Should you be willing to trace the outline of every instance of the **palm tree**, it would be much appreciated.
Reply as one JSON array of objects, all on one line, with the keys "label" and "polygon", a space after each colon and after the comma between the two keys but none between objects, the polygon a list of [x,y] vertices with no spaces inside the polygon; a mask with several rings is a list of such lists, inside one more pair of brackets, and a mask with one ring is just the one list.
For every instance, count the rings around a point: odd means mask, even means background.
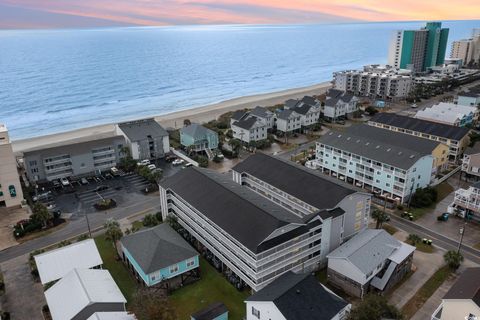
[{"label": "palm tree", "polygon": [[118,254],[117,245],[117,241],[121,239],[123,237],[123,233],[118,222],[119,221],[117,221],[113,219],[109,219],[104,223],[104,227],[106,230],[106,234],[105,232],[106,239],[112,241],[116,253]]},{"label": "palm tree", "polygon": [[372,213],[371,215],[372,217],[376,222],[376,229],[380,229],[383,223],[387,221],[388,219],[388,214],[381,210],[375,209]]},{"label": "palm tree", "polygon": [[460,266],[464,259],[463,255],[460,253],[456,251],[451,250],[447,252],[446,252],[444,256],[444,259],[448,266],[453,270],[457,270]]}]

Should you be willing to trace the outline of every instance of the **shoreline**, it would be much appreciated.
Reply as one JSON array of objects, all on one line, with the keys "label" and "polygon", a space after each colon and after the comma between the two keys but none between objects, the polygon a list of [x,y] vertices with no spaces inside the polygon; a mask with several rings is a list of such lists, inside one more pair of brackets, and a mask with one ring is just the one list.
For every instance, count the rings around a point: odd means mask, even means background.
[{"label": "shoreline", "polygon": [[[151,116],[165,128],[182,128],[184,118],[200,124],[217,119],[221,114],[246,108],[253,108],[258,105],[266,106],[270,106],[282,103],[286,100],[291,99],[301,98],[306,95],[316,95],[324,93],[331,87],[331,82],[327,81],[310,86],[295,88],[272,92],[240,97],[231,99],[208,105],[173,112],[162,115],[157,115]],[[110,124],[99,125],[41,136],[16,140],[12,140],[12,146],[14,153],[18,154],[26,151],[59,146],[68,143],[78,143],[96,139],[103,138],[115,135],[115,123],[108,123]]]}]

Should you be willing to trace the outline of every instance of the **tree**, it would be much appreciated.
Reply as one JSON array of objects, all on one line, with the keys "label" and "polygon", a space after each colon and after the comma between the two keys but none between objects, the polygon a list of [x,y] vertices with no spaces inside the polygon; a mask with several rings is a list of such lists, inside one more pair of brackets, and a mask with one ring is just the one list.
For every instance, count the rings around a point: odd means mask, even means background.
[{"label": "tree", "polygon": [[237,154],[238,154],[240,149],[242,145],[242,143],[239,139],[235,139],[234,137],[234,139],[230,139],[228,143],[231,147],[233,152]]},{"label": "tree", "polygon": [[431,205],[437,201],[438,195],[437,190],[431,187],[427,187],[423,188],[418,188],[413,195],[410,204],[412,207],[421,208],[427,207]]},{"label": "tree", "polygon": [[134,295],[131,308],[136,317],[140,320],[173,320],[177,319],[177,317],[174,310],[170,304],[168,298],[163,290],[155,289],[139,289]]},{"label": "tree", "polygon": [[117,221],[113,219],[109,219],[104,223],[104,227],[106,230],[106,234],[105,232],[106,239],[112,241],[114,247],[116,252],[118,253],[117,248],[117,241],[121,239],[123,237],[123,233],[118,222],[119,221]]},{"label": "tree", "polygon": [[48,210],[46,206],[41,203],[37,203],[33,206],[32,211],[31,220],[42,225],[44,227],[46,226],[49,221],[53,218],[53,216]]},{"label": "tree", "polygon": [[368,106],[365,110],[365,112],[369,114],[371,116],[376,115],[374,114],[378,113],[378,110],[374,107],[372,106]]},{"label": "tree", "polygon": [[464,259],[463,255],[459,252],[451,250],[444,254],[444,259],[448,266],[453,270],[457,270],[460,266]]},{"label": "tree", "polygon": [[415,246],[417,244],[421,242],[423,240],[416,234],[409,234],[408,238],[407,236],[407,241],[411,244]]},{"label": "tree", "polygon": [[184,119],[183,123],[184,127],[191,125],[191,121],[188,119]]},{"label": "tree", "polygon": [[365,296],[363,300],[354,308],[352,310],[348,317],[348,320],[371,320],[392,319],[396,319],[400,320],[403,319],[403,316],[399,310],[395,306],[389,305],[386,298],[382,296],[371,294]]},{"label": "tree", "polygon": [[159,224],[159,222],[156,217],[156,216],[152,214],[148,214],[143,218],[142,222],[145,227],[151,227],[155,226]]},{"label": "tree", "polygon": [[132,171],[136,169],[137,165],[131,154],[131,152],[129,148],[125,146],[120,151],[123,156],[120,160],[120,162],[119,166],[126,171]]},{"label": "tree", "polygon": [[178,231],[181,227],[181,226],[178,221],[178,219],[175,215],[169,214],[166,218],[166,223],[168,223],[174,230]]},{"label": "tree", "polygon": [[383,223],[387,221],[388,221],[388,217],[389,217],[387,213],[381,210],[376,209],[374,209],[371,215],[372,217],[376,222],[376,229],[380,229],[381,228]]}]

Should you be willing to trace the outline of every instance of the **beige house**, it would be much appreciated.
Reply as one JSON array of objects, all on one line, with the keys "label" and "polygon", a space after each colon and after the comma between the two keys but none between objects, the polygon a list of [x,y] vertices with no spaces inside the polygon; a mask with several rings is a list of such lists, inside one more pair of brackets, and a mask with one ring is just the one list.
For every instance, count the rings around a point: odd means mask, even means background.
[{"label": "beige house", "polygon": [[20,206],[23,199],[23,195],[17,168],[16,161],[14,156],[9,138],[8,131],[5,125],[0,124],[0,207],[11,207]]},{"label": "beige house", "polygon": [[475,320],[480,319],[480,268],[470,268],[463,272],[456,282],[444,296],[440,305],[434,312],[430,320]]},{"label": "beige house", "polygon": [[462,161],[462,172],[463,172],[468,175],[466,176],[471,176],[480,177],[480,142],[472,147],[467,148],[465,151]]}]

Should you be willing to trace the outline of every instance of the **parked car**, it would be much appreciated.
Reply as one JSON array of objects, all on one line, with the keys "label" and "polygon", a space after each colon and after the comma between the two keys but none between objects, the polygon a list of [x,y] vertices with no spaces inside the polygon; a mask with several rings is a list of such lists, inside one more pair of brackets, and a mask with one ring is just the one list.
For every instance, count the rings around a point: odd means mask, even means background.
[{"label": "parked car", "polygon": [[61,185],[59,181],[57,180],[53,180],[53,187],[56,189],[61,187]]},{"label": "parked car", "polygon": [[156,168],[155,164],[151,164],[146,167],[150,170],[151,170],[151,171],[156,169]]},{"label": "parked car", "polygon": [[81,180],[81,184],[84,185],[89,184],[88,180],[86,178],[82,178]]},{"label": "parked car", "polygon": [[97,192],[107,190],[109,187],[105,185],[100,185],[96,187],[94,191]]},{"label": "parked car", "polygon": [[177,159],[172,162],[172,163],[174,166],[183,164],[184,162],[184,160],[182,159]]},{"label": "parked car", "polygon": [[137,163],[137,166],[147,166],[151,164],[150,161],[151,160],[146,159],[144,160],[143,160]]},{"label": "parked car", "polygon": [[447,212],[443,213],[437,217],[437,221],[448,221],[449,215],[449,214],[450,213]]},{"label": "parked car", "polygon": [[187,163],[183,166],[181,167],[183,168],[187,168],[193,166],[193,164],[189,162]]},{"label": "parked car", "polygon": [[116,167],[112,167],[110,170],[110,171],[113,176],[117,176],[119,175],[119,171]]},{"label": "parked car", "polygon": [[172,162],[177,159],[177,157],[173,155],[168,155],[165,157],[165,161],[169,163]]},{"label": "parked car", "polygon": [[70,184],[70,183],[67,178],[61,178],[60,181],[63,186],[69,186]]},{"label": "parked car", "polygon": [[35,196],[32,199],[34,202],[47,200],[52,197],[51,196],[52,192],[51,191],[47,191],[49,192],[42,193]]}]

